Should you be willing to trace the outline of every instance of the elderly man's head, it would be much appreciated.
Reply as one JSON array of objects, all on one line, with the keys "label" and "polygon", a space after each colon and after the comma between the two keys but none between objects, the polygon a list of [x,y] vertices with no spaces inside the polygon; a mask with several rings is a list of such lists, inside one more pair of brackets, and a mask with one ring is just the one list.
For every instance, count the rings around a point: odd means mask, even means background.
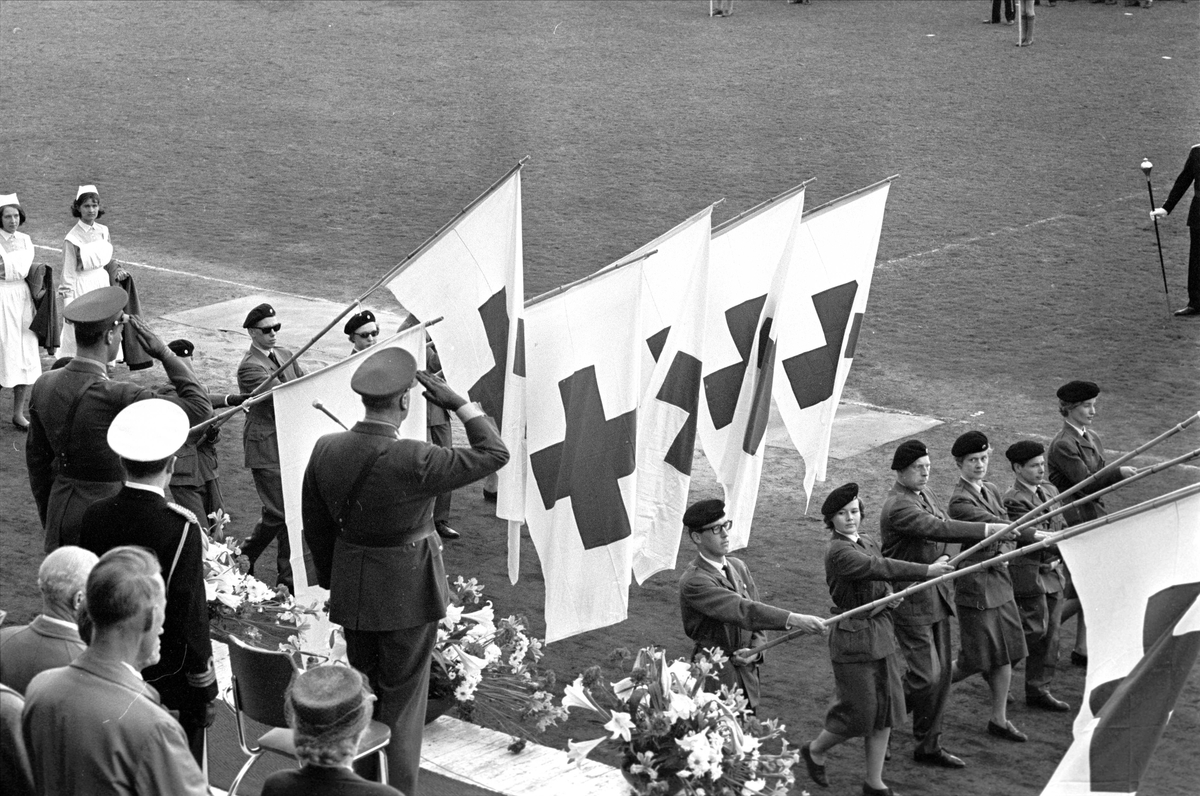
[{"label": "elderly man's head", "polygon": [[123,546],[107,551],[98,561],[88,578],[86,590],[87,612],[94,626],[93,646],[103,639],[124,646],[129,651],[130,663],[140,670],[159,661],[159,639],[165,614],[165,587],[158,559],[144,547]]},{"label": "elderly man's head", "polygon": [[39,569],[37,583],[43,599],[43,613],[63,619],[73,620],[75,611],[83,601],[88,576],[99,558],[91,551],[75,546],[62,546],[51,552],[43,561]]},{"label": "elderly man's head", "polygon": [[296,675],[287,692],[285,709],[293,730],[297,756],[302,764],[326,767],[336,767],[348,764],[354,756],[360,736],[370,722],[374,698],[363,675],[351,667],[339,665],[325,665],[309,669]]}]

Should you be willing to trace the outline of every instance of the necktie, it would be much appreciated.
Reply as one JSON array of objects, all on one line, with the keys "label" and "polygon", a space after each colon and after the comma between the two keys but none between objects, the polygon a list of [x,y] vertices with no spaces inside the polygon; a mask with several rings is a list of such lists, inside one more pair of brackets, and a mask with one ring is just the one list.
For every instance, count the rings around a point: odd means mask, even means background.
[{"label": "necktie", "polygon": [[1040,504],[1045,502],[1045,495],[1043,491],[1040,486],[1035,487],[1035,494],[1039,503]]},{"label": "necktie", "polygon": [[273,350],[268,353],[268,357],[277,369],[279,367],[280,363],[274,351]]},{"label": "necktie", "polygon": [[723,565],[723,570],[724,574],[727,579],[733,586],[736,591],[737,585],[734,579],[731,567],[728,563]]}]

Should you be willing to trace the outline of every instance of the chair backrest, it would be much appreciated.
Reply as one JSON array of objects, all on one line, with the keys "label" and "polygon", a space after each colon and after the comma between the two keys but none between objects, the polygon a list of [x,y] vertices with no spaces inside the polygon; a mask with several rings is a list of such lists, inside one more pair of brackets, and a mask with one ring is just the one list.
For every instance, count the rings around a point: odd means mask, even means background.
[{"label": "chair backrest", "polygon": [[274,727],[288,727],[284,708],[285,692],[295,673],[292,658],[286,653],[279,651],[270,651],[248,645],[234,637],[230,637],[229,652],[235,700],[241,712],[254,721]]}]

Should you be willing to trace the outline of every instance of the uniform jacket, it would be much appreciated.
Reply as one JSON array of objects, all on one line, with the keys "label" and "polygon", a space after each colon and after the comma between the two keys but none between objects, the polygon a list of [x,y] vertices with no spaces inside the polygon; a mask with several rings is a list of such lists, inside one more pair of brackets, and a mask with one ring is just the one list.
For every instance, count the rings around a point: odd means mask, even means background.
[{"label": "uniform jacket", "polygon": [[765,630],[786,628],[789,611],[759,602],[757,588],[744,562],[737,558],[725,556],[735,579],[731,582],[723,573],[697,555],[686,568],[679,581],[680,606],[685,633],[694,641],[693,656],[708,648],[719,648],[730,658],[716,673],[722,685],[741,686],[751,707],[756,707],[759,700],[758,663],[747,666],[734,666],[732,659],[734,651],[757,646],[767,640]]},{"label": "uniform jacket", "polygon": [[[1065,582],[1060,555],[1055,545],[1010,561],[1010,573],[1016,595],[1054,594],[1064,590]],[[1010,522],[1015,521],[1044,502],[1024,483],[1017,481],[1002,497]],[[1030,530],[1057,532],[1063,529],[1066,524],[1061,514],[1035,525]],[[1038,485],[1046,499],[1058,496],[1058,490],[1050,483],[1044,482]],[[1017,542],[1022,547],[1032,542],[1025,541],[1024,537]],[[1052,504],[1051,509],[1058,507]]]},{"label": "uniform jacket", "polygon": [[[243,439],[245,455],[245,467],[253,469],[278,469],[280,465],[275,423],[273,397],[250,406],[243,430]],[[238,391],[243,394],[253,393],[277,369],[267,355],[252,345],[240,362],[237,373]],[[274,380],[271,386],[296,379],[305,374],[298,361],[293,363]],[[286,362],[292,355],[288,350],[277,346],[273,350],[280,363]]]},{"label": "uniform jacket", "polygon": [[21,733],[21,716],[23,711],[24,701],[21,694],[8,686],[0,684],[0,781],[4,786],[6,796],[31,796],[35,794],[32,770]]},{"label": "uniform jacket", "polygon": [[[208,481],[216,478],[218,465],[216,454],[215,442],[219,437],[219,429],[214,425],[198,432],[189,432],[184,444],[176,453],[176,460],[170,484],[173,487],[178,486],[200,488]],[[158,386],[157,391],[160,397],[169,398],[176,395],[174,385],[167,384]],[[211,399],[206,388],[202,388],[211,405]]]},{"label": "uniform jacket", "polygon": [[[834,613],[840,614],[891,594],[893,590],[886,581],[925,579],[928,565],[885,558],[874,538],[860,534],[857,543],[834,531],[831,535],[825,558],[826,581],[835,606]],[[890,608],[873,615],[862,615],[837,622],[832,628],[829,640],[832,663],[857,663],[883,659],[896,649],[893,625]]]},{"label": "uniform jacket", "polygon": [[38,615],[30,624],[0,629],[0,682],[21,693],[25,691],[30,681],[42,671],[67,665],[77,657],[86,647],[79,634],[77,626],[67,627],[51,620],[43,615]]},{"label": "uniform jacket", "polygon": [[[360,421],[349,431],[322,436],[316,443],[305,473],[302,491],[303,535],[311,551],[319,585],[330,590],[330,619],[349,630],[390,631],[424,624],[443,618],[448,595],[440,542],[433,528],[433,506],[437,494],[464,486],[495,472],[508,461],[508,452],[491,420],[481,415],[464,423],[471,448],[442,448],[423,441],[398,438],[395,426],[375,421]],[[344,506],[361,473],[366,473],[351,508]]]},{"label": "uniform jacket", "polygon": [[[980,541],[987,534],[984,523],[948,519],[939,507],[936,497],[928,488],[916,493],[896,481],[884,502],[880,515],[882,551],[886,557],[922,564],[931,564],[946,552],[947,543]],[[930,589],[911,595],[893,612],[894,623],[904,625],[923,625],[936,623],[954,614],[951,583],[942,583]],[[898,589],[906,588],[911,582],[897,582]]]},{"label": "uniform jacket", "polygon": [[144,679],[160,691],[164,702],[173,709],[192,708],[206,703],[217,696],[209,629],[203,570],[201,532],[193,516],[184,509],[169,503],[157,493],[125,486],[116,496],[96,502],[85,512],[80,544],[98,555],[120,545],[138,545],[152,550],[161,564],[164,580],[168,578],[166,614],[160,641],[160,661],[142,672]]},{"label": "uniform jacket", "polygon": [[[1053,439],[1047,453],[1048,475],[1050,482],[1060,491],[1065,491],[1105,467],[1104,448],[1097,434],[1087,429],[1083,436],[1067,422]],[[1072,526],[1104,516],[1107,512],[1100,497],[1064,513],[1067,525]],[[1114,471],[1075,494],[1072,500],[1097,492],[1122,480],[1119,470]]]},{"label": "uniform jacket", "polygon": [[[1200,143],[1190,149],[1189,155],[1181,172],[1178,176],[1163,207],[1170,214],[1176,205],[1183,197],[1189,187],[1194,187],[1200,195]],[[1187,220],[1188,226],[1200,226],[1200,202],[1196,201],[1194,194]]]},{"label": "uniform jacket", "polygon": [[59,796],[130,795],[172,794],[176,796],[207,795],[207,782],[190,752],[181,726],[162,706],[157,692],[121,661],[104,658],[90,648],[68,666],[41,673],[31,683],[26,694],[26,705],[22,720],[23,735],[33,768],[37,792]]},{"label": "uniform jacket", "polygon": [[[32,386],[26,458],[30,484],[46,534],[45,549],[49,552],[61,545],[77,543],[80,519],[85,508],[96,500],[116,493],[123,476],[118,457],[107,445],[107,431],[117,413],[133,402],[159,396],[155,391],[127,382],[109,380],[104,364],[78,356],[61,369],[43,373]],[[178,394],[174,400],[183,408],[191,425],[199,424],[212,415],[208,397],[186,365],[171,355],[162,363]],[[64,428],[74,399],[80,398],[71,428]]]},{"label": "uniform jacket", "polygon": [[[1008,563],[1005,562],[970,575],[965,575],[956,581],[955,600],[957,605],[980,610],[997,607],[1013,600],[1014,596]],[[1008,516],[998,489],[989,482],[982,482],[980,491],[960,477],[954,488],[948,509],[949,517],[958,520],[1007,524]],[[1016,542],[994,542],[964,559],[963,566],[976,564],[1015,549]],[[1023,532],[1027,543],[1033,541],[1034,528],[1030,527]]]},{"label": "uniform jacket", "polygon": [[330,768],[307,765],[299,769],[280,771],[270,775],[265,781],[261,792],[262,796],[395,796],[401,792],[385,784],[368,781],[347,768]]}]

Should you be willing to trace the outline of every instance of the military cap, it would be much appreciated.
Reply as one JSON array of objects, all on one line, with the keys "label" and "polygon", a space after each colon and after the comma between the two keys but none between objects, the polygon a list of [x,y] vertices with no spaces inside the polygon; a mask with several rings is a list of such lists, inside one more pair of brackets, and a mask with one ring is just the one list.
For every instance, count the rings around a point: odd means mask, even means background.
[{"label": "military cap", "polygon": [[892,471],[902,471],[919,459],[929,454],[925,444],[918,440],[907,440],[899,445],[895,451],[891,467]]},{"label": "military cap", "polygon": [[1027,462],[1036,457],[1044,454],[1045,450],[1044,446],[1039,442],[1031,440],[1022,440],[1012,445],[1006,450],[1005,454],[1007,458],[1012,464],[1023,465]]},{"label": "military cap", "polygon": [[63,311],[63,319],[78,324],[97,324],[117,320],[128,302],[128,294],[119,286],[108,286],[88,292],[72,301]]},{"label": "military cap", "polygon": [[286,704],[289,720],[297,735],[327,743],[355,735],[365,727],[371,716],[370,691],[365,678],[360,672],[349,666],[329,664],[307,669],[296,675],[288,690]]},{"label": "military cap", "polygon": [[120,411],[109,426],[106,438],[110,448],[122,458],[134,461],[151,462],[164,459],[176,453],[186,440],[189,429],[189,421],[182,408],[170,401],[156,398],[134,402]]},{"label": "military cap", "polygon": [[821,510],[822,515],[827,518],[831,517],[858,497],[859,487],[857,483],[850,482],[835,489],[828,495],[823,504]]},{"label": "military cap", "polygon": [[243,324],[243,328],[250,328],[256,326],[261,320],[277,315],[274,309],[269,303],[262,303],[251,310],[248,314]]},{"label": "military cap", "polygon": [[167,344],[168,348],[179,357],[189,357],[193,354],[195,347],[193,343],[186,339],[176,339]]},{"label": "military cap", "polygon": [[14,193],[10,194],[6,194],[0,195],[0,207],[11,206],[20,206],[18,195]]},{"label": "military cap", "polygon": [[354,333],[361,327],[369,323],[375,323],[376,319],[373,313],[369,310],[363,310],[350,318],[346,323],[343,330],[344,334],[349,335]]},{"label": "military cap", "polygon": [[719,520],[724,515],[725,503],[719,499],[704,499],[690,506],[683,515],[683,524],[690,530],[699,530]]},{"label": "military cap", "polygon": [[964,457],[971,454],[984,452],[989,448],[988,438],[981,432],[973,430],[960,435],[954,442],[951,451],[953,457]]},{"label": "military cap", "polygon": [[372,354],[364,360],[352,377],[351,382],[351,389],[360,396],[376,398],[384,398],[404,392],[412,386],[416,371],[416,363],[414,357],[408,352],[399,348],[388,348]]},{"label": "military cap", "polygon": [[87,194],[94,194],[98,196],[99,193],[96,185],[92,184],[88,184],[84,185],[80,185],[77,190],[76,199],[77,200],[81,197]]},{"label": "military cap", "polygon": [[1096,397],[1100,394],[1099,386],[1092,382],[1075,380],[1061,386],[1056,393],[1057,397],[1062,401],[1069,403],[1080,403]]}]

